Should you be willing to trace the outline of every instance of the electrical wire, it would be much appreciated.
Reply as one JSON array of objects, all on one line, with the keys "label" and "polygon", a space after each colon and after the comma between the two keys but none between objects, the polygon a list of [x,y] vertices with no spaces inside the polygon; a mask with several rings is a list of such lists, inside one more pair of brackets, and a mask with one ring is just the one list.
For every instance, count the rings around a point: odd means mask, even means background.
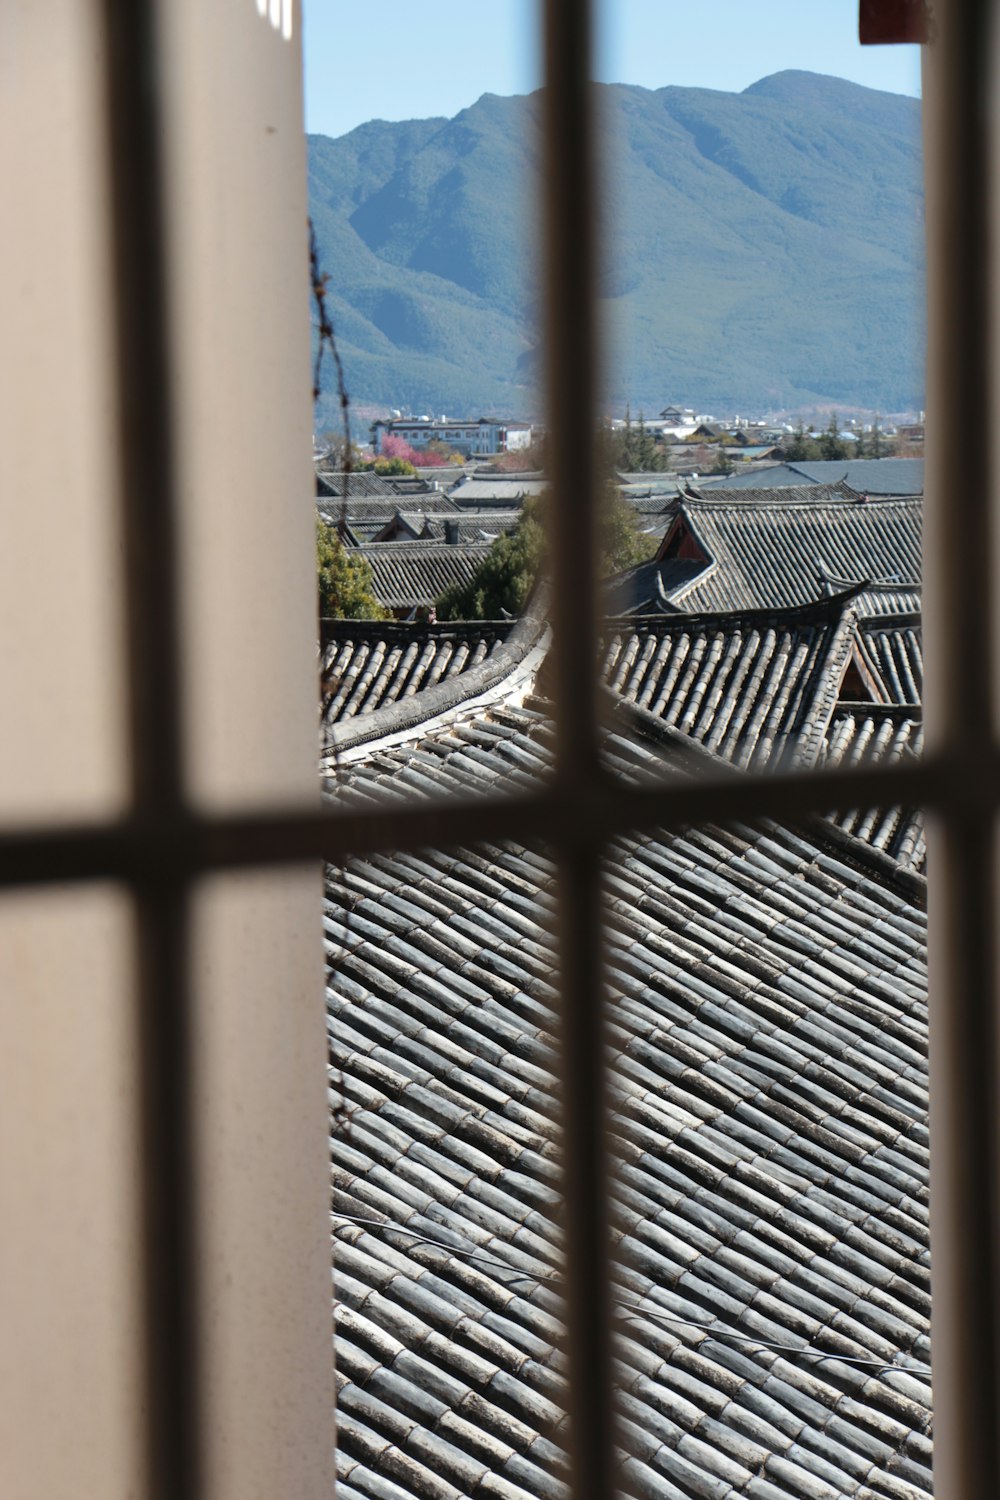
[{"label": "electrical wire", "polygon": [[[754,1349],[810,1358],[820,1361],[832,1361],[887,1373],[900,1373],[931,1378],[931,1367],[921,1364],[900,1364],[892,1360],[880,1360],[819,1349],[809,1345],[792,1345],[760,1339],[714,1323],[701,1322],[646,1305],[645,1300],[635,1301],[618,1296],[613,1310],[620,1316],[649,1319],[673,1326],[699,1330],[715,1341],[739,1343]],[[557,1275],[534,1272],[521,1272],[498,1258],[475,1250],[459,1248],[390,1220],[379,1220],[335,1212],[332,1217],[340,1223],[402,1234],[415,1242],[439,1249],[468,1262],[487,1265],[518,1280],[558,1286],[562,1283]]]}]

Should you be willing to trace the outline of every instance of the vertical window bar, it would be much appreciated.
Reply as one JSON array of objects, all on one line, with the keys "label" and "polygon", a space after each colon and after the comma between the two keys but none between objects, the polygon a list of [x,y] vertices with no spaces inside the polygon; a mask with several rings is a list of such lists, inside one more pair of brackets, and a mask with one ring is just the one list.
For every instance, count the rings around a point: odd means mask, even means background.
[{"label": "vertical window bar", "polygon": [[[599,792],[597,703],[595,554],[597,490],[593,441],[596,409],[595,270],[596,207],[591,80],[591,0],[545,0],[544,208],[549,457],[553,496],[550,536],[554,577],[553,610],[555,677],[556,775],[564,791],[582,805]],[[601,938],[600,845],[584,836],[575,847],[557,849],[559,889],[558,938],[562,1003],[561,1094],[564,1173],[570,1489],[576,1500],[608,1500],[614,1491],[605,1101],[606,1093]]]},{"label": "vertical window bar", "polygon": [[992,6],[981,0],[953,0],[935,7],[934,34],[924,60],[928,202],[929,390],[926,563],[927,569],[928,729],[932,752],[943,751],[956,781],[930,850],[930,946],[933,1308],[932,1312],[935,1410],[935,1492],[968,1500],[990,1500],[1000,1493],[997,1417],[1000,1388],[997,1335],[997,1077],[995,907],[995,790],[992,783],[991,509],[994,483],[990,340],[993,330],[990,282]]},{"label": "vertical window bar", "polygon": [[[150,833],[168,828],[183,812],[182,734],[168,286],[166,261],[161,77],[155,0],[102,0],[108,46],[107,104],[119,394],[121,522],[126,561],[126,627],[133,811]],[[194,1189],[191,1109],[187,878],[149,868],[135,889],[136,985],[140,1065],[148,1493],[150,1500],[198,1500],[200,1490],[198,1343],[194,1237]]]}]

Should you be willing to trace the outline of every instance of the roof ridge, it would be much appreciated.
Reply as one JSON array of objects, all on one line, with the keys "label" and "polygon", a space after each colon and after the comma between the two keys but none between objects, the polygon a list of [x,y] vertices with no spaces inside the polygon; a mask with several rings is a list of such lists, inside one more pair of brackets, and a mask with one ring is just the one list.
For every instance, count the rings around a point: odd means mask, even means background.
[{"label": "roof ridge", "polygon": [[841,699],[835,704],[834,713],[846,712],[853,714],[863,714],[893,719],[915,719],[923,721],[923,702],[915,703],[883,702]]},{"label": "roof ridge", "polygon": [[[489,545],[485,542],[448,543],[444,538],[418,538],[404,541],[393,540],[378,542],[371,540],[365,541],[356,550],[366,552],[372,548],[384,555],[391,549],[404,549],[408,555],[412,556],[415,550],[422,548],[437,550],[448,548],[453,550],[457,547],[484,547]],[[459,520],[458,516],[449,515],[447,519]]]},{"label": "roof ridge", "polygon": [[325,617],[320,620],[322,645],[343,635],[373,638],[396,636],[410,640],[416,639],[418,634],[445,639],[451,635],[478,635],[503,631],[511,634],[515,621],[502,619],[490,620],[380,620]]},{"label": "roof ridge", "polygon": [[800,756],[804,763],[811,766],[818,762],[837,703],[837,697],[851,658],[857,623],[856,611],[847,604],[852,595],[833,596],[840,601],[840,616],[834,623],[824,649],[813,664],[807,685],[810,690],[810,710],[806,715],[806,730],[800,736]]},{"label": "roof ridge", "polygon": [[[733,609],[700,610],[692,612],[681,611],[601,616],[598,621],[599,628],[618,626],[635,629],[640,622],[660,625],[669,624],[680,629],[690,629],[694,626],[712,623],[731,624],[736,628],[748,621],[756,623],[766,620],[776,619],[789,624],[798,621],[811,623],[818,619],[830,619],[839,618],[847,604],[865,589],[866,585],[855,585],[836,594],[822,594],[805,603],[775,606],[750,606]],[[872,620],[896,619],[896,616],[870,616]],[[705,576],[698,574],[698,580]]]},{"label": "roof ridge", "polygon": [[539,647],[548,631],[546,603],[543,590],[539,589],[529,602],[525,612],[496,652],[477,666],[457,675],[445,678],[428,688],[374,710],[330,726],[325,737],[322,753],[325,758],[359,746],[398,735],[436,718],[497,688],[527,661],[534,648]]},{"label": "roof ridge", "polygon": [[922,624],[922,611],[908,611],[889,615],[881,614],[859,614],[858,621],[859,630],[913,628],[919,628]]}]

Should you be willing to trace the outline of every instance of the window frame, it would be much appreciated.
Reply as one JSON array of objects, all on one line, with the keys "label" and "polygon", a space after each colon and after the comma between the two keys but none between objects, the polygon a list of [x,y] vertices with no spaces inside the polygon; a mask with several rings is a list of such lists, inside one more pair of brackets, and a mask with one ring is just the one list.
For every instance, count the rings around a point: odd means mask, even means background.
[{"label": "window frame", "polygon": [[[936,820],[931,869],[932,1058],[937,1476],[942,1492],[989,1500],[1000,1491],[996,1252],[1000,1239],[994,832],[1000,792],[1000,750],[994,725],[989,324],[993,279],[989,248],[993,125],[985,104],[992,65],[990,8],[980,0],[941,3],[927,68],[926,107],[930,296],[927,614],[931,720],[927,753],[919,764],[762,776],[735,774],[641,788],[614,786],[602,771],[596,661],[595,469],[577,435],[596,415],[596,189],[591,100],[591,0],[545,0],[545,259],[552,508],[555,764],[551,785],[510,798],[366,812],[265,807],[244,813],[208,814],[192,803],[182,784],[179,593],[170,399],[169,312],[164,254],[162,125],[156,100],[157,0],[102,0],[109,45],[108,91],[119,376],[123,415],[122,492],[126,551],[132,805],[129,815],[109,822],[0,830],[0,889],[115,880],[132,894],[136,914],[145,1207],[145,1302],[151,1495],[199,1498],[200,1405],[196,1327],[198,1227],[194,1210],[189,939],[191,888],[209,872],[300,865],[383,851],[533,836],[551,845],[558,869],[571,1483],[577,1500],[611,1496],[614,1483],[600,931],[600,861],[610,839],[628,830],[776,816],[786,818],[884,801],[922,806]],[[959,453],[946,451],[945,433],[962,429]]]}]

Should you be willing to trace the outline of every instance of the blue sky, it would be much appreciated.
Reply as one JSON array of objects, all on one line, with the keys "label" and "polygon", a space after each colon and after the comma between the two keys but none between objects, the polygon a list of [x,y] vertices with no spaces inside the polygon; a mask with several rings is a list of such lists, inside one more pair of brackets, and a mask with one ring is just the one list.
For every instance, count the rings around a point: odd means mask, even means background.
[{"label": "blue sky", "polygon": [[[453,115],[487,92],[505,95],[528,92],[540,83],[537,0],[379,0],[369,8],[352,0],[303,0],[307,130],[337,136],[372,118],[401,119]],[[832,74],[896,93],[920,94],[919,49],[915,46],[861,48],[856,41],[859,0],[624,0],[603,0],[599,10],[597,77],[654,88],[673,83],[738,91],[763,76],[789,67]]]}]

